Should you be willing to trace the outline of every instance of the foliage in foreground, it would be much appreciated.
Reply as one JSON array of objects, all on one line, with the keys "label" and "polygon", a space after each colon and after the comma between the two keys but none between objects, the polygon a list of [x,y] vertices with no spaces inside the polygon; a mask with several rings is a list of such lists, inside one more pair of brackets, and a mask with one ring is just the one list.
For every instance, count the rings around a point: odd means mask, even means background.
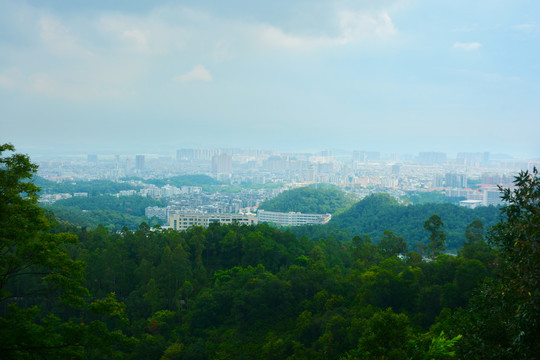
[{"label": "foliage in foreground", "polygon": [[[88,290],[84,285],[85,262],[71,258],[67,250],[77,242],[77,237],[70,233],[49,233],[50,225],[42,208],[37,206],[39,188],[30,181],[37,168],[26,155],[14,154],[3,157],[4,152],[14,152],[13,145],[0,145],[0,305],[0,352],[3,359],[46,358],[85,358],[89,356],[94,358],[111,357],[122,346],[131,342],[120,330],[111,332],[107,326],[118,319],[125,320],[122,306],[111,294],[104,300],[92,299]],[[76,316],[68,316],[69,311],[73,315],[82,312],[89,315],[84,322]],[[103,300],[109,303],[108,307],[102,307]],[[53,308],[58,309],[57,316],[52,312]]]},{"label": "foliage in foreground", "polygon": [[508,204],[501,210],[504,220],[490,230],[490,241],[499,251],[499,269],[497,276],[481,286],[476,296],[472,298],[470,306],[457,314],[445,324],[451,333],[462,333],[465,339],[458,348],[458,353],[463,358],[499,359],[505,358],[520,359],[540,359],[540,344],[537,337],[540,331],[540,183],[536,167],[532,172],[522,172],[515,179],[516,190],[504,189],[503,198]]}]

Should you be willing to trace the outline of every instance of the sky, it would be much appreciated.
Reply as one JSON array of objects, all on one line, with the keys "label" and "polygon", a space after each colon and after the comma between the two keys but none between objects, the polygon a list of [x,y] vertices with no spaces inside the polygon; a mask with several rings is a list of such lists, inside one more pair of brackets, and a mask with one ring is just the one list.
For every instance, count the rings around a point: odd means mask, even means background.
[{"label": "sky", "polygon": [[518,157],[540,157],[540,0],[342,0],[206,1],[0,0],[0,143],[10,142],[20,151],[30,153],[64,152],[96,153],[105,152],[174,153],[176,149],[190,147],[228,147],[281,149],[285,151],[311,151],[330,149],[412,153],[424,151],[508,153]]}]

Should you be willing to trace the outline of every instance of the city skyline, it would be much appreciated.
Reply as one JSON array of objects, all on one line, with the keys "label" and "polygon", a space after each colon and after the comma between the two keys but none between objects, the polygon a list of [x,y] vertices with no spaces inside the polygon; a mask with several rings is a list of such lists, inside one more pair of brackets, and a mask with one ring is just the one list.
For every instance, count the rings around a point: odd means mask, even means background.
[{"label": "city skyline", "polygon": [[166,2],[118,1],[18,1],[0,0],[0,143],[12,142],[19,152],[34,154],[71,153],[172,153],[183,147],[222,148],[226,147],[259,148],[314,152],[324,149],[365,150],[405,154],[435,151],[453,154],[460,152],[506,153],[518,158],[540,158],[540,102],[537,95],[540,91],[540,4],[534,1],[444,1],[438,2],[407,0],[369,1],[310,1],[261,3],[202,1]]}]

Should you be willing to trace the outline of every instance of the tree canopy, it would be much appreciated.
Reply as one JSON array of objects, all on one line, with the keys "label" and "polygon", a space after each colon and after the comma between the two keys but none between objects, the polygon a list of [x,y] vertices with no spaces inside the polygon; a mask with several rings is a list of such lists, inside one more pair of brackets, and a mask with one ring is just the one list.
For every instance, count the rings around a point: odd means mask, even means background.
[{"label": "tree canopy", "polygon": [[[0,306],[0,352],[3,358],[9,359],[32,358],[40,357],[45,358],[76,358],[85,357],[90,352],[110,355],[112,348],[98,345],[100,341],[111,341],[114,336],[118,340],[128,340],[120,333],[112,334],[108,332],[107,325],[95,318],[86,324],[69,320],[64,320],[50,312],[45,315],[39,305],[45,303],[61,309],[73,308],[101,314],[113,314],[107,307],[115,307],[119,306],[113,294],[106,300],[98,300],[92,303],[86,302],[91,295],[85,286],[84,270],[85,262],[72,259],[68,251],[70,245],[76,243],[77,236],[70,233],[50,233],[51,225],[47,219],[43,210],[37,206],[39,188],[31,180],[38,167],[30,161],[27,155],[13,153],[16,149],[10,144],[0,145]],[[115,316],[123,317],[122,310],[118,307]]]},{"label": "tree canopy", "polygon": [[[470,340],[459,347],[459,352],[463,357],[493,359],[509,358],[518,359],[540,359],[540,344],[537,337],[540,330],[540,258],[540,180],[536,167],[532,172],[521,172],[515,179],[516,189],[503,189],[503,198],[506,202],[501,211],[503,220],[493,227],[489,233],[489,240],[498,251],[498,276],[483,285],[472,299],[470,307],[464,311],[457,313],[450,331],[461,333]],[[469,246],[482,242],[471,228]]]},{"label": "tree canopy", "polygon": [[388,194],[374,194],[368,196],[341,213],[334,216],[328,224],[305,227],[299,227],[291,230],[299,236],[307,236],[311,238],[317,238],[333,236],[342,240],[349,240],[354,236],[368,234],[373,240],[382,238],[384,231],[389,230],[402,237],[409,248],[413,249],[416,244],[426,242],[426,237],[423,225],[432,215],[437,214],[445,224],[444,231],[446,235],[446,248],[454,251],[461,247],[465,238],[464,234],[467,227],[471,222],[478,220],[488,227],[496,224],[499,219],[499,209],[493,206],[470,209],[451,204],[402,205]]},{"label": "tree canopy", "polygon": [[[181,232],[141,223],[135,231],[124,228],[119,232],[100,225],[90,230],[66,223],[54,224],[49,219],[55,216],[36,206],[38,189],[28,181],[37,168],[23,154],[0,155],[0,257],[0,354],[7,359],[57,358],[106,359],[286,359],[290,360],[391,359],[511,358],[538,359],[538,235],[540,187],[537,172],[520,174],[517,190],[504,192],[508,205],[503,210],[504,220],[488,230],[488,244],[484,240],[483,222],[473,220],[461,228],[464,246],[457,256],[438,254],[428,259],[408,248],[403,234],[388,228],[377,237],[364,234],[341,241],[332,236],[311,239],[265,225],[212,224],[207,228],[193,227]],[[425,211],[415,216],[415,230],[425,242],[431,234],[436,245],[440,243],[443,220],[447,231],[446,214],[437,211],[426,215]],[[397,204],[392,199],[375,196],[358,206],[366,216],[370,201],[382,227]],[[0,151],[13,153],[13,146],[3,145]]]},{"label": "tree canopy", "polygon": [[334,214],[347,208],[353,204],[355,199],[351,196],[338,189],[329,187],[318,188],[312,187],[302,187],[285,191],[274,198],[264,201],[260,206],[262,210],[281,212],[297,212],[317,214],[325,214],[327,213]]}]

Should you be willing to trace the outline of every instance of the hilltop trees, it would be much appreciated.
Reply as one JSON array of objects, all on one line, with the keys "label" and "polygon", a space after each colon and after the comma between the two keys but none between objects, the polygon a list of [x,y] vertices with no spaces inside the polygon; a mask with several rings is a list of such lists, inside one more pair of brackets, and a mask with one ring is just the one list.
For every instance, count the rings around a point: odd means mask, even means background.
[{"label": "hilltop trees", "polygon": [[[51,286],[61,292],[63,299],[71,304],[80,304],[83,296],[87,296],[87,290],[82,286],[84,265],[81,261],[72,261],[63,245],[73,243],[77,240],[73,234],[48,234],[49,224],[42,209],[37,206],[38,192],[39,188],[29,181],[23,181],[30,179],[37,170],[37,166],[31,163],[27,155],[15,154],[5,157],[1,156],[4,151],[14,151],[14,147],[10,144],[0,145],[0,301],[4,301],[15,298],[19,299],[41,293]],[[32,282],[33,286],[22,288],[9,286],[16,280],[30,277],[39,277],[43,282]]]},{"label": "hilltop trees", "polygon": [[337,212],[342,211],[350,206],[354,203],[355,199],[336,188],[325,188],[303,187],[286,191],[274,198],[264,201],[259,208],[269,211],[288,212],[317,213],[321,214],[328,213],[333,214]]},{"label": "hilltop trees", "polygon": [[294,228],[290,230],[300,237],[304,235],[312,239],[331,236],[341,240],[348,240],[357,235],[368,235],[376,242],[384,236],[384,231],[389,230],[402,238],[411,250],[416,243],[426,242],[427,234],[423,229],[424,222],[436,213],[443,221],[446,238],[445,249],[454,251],[463,246],[464,236],[467,226],[476,220],[480,220],[485,228],[495,225],[499,219],[499,210],[495,207],[479,207],[475,209],[469,209],[451,204],[400,205],[397,201],[387,194],[373,194],[366,197],[343,212],[332,217],[329,223],[324,225],[313,225]]},{"label": "hilltop trees", "polygon": [[[109,333],[106,324],[96,319],[103,313],[124,321],[123,308],[116,300],[114,294],[88,305],[85,300],[90,294],[84,286],[84,262],[71,259],[66,246],[77,241],[76,235],[66,233],[56,234],[49,233],[50,225],[43,210],[37,204],[39,188],[29,181],[37,170],[37,166],[29,161],[28,155],[16,154],[2,156],[4,152],[14,152],[14,147],[10,144],[0,145],[0,304],[2,308],[0,315],[0,352],[3,358],[58,358],[63,357],[74,358],[85,357],[89,351],[98,356],[112,356],[112,344],[119,340],[126,340],[121,333]],[[66,306],[84,310],[94,314],[94,320],[86,324],[76,321],[64,321],[51,313],[42,314],[39,306],[40,302],[59,307],[65,312]],[[57,304],[58,298],[64,306]]]},{"label": "hilltop trees", "polygon": [[[454,333],[462,333],[466,340],[458,345],[458,354],[464,358],[502,359],[506,358],[519,359],[540,359],[540,344],[537,337],[540,332],[540,184],[537,168],[530,172],[521,172],[515,179],[516,190],[504,189],[502,198],[508,203],[501,210],[503,220],[491,229],[489,236],[490,242],[497,247],[499,273],[496,278],[484,284],[472,299],[466,311],[458,312],[452,320]],[[481,240],[475,239],[472,245]]]},{"label": "hilltop trees", "polygon": [[433,259],[439,254],[445,250],[446,235],[442,228],[445,225],[439,215],[433,214],[424,224],[424,229],[430,233],[429,240],[427,247],[428,251],[430,252]]}]

